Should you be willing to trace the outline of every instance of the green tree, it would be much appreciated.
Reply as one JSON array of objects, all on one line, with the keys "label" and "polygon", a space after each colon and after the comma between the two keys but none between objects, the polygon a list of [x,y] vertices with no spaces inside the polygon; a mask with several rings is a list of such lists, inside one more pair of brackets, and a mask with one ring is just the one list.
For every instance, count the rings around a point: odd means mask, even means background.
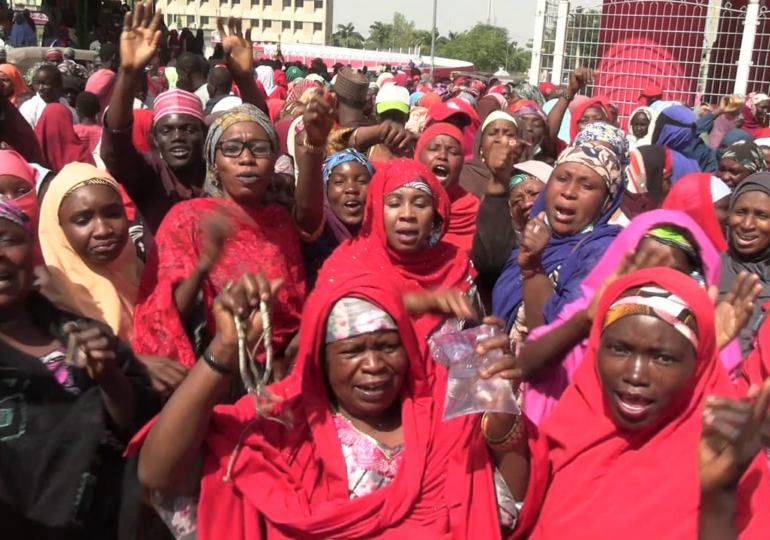
[{"label": "green tree", "polygon": [[386,49],[391,46],[392,40],[393,28],[391,24],[376,21],[369,27],[370,34],[366,44],[374,48]]},{"label": "green tree", "polygon": [[405,49],[415,46],[415,25],[413,21],[408,21],[404,15],[400,13],[395,13],[393,17],[392,26],[392,48],[396,49],[400,48]]},{"label": "green tree", "polygon": [[492,72],[505,65],[506,55],[509,54],[509,68],[510,66],[510,56],[514,51],[514,46],[508,52],[508,34],[506,29],[479,23],[470,30],[455,36],[450,35],[447,43],[441,44],[437,49],[437,55],[450,58],[472,62],[478,71]]},{"label": "green tree", "polygon": [[430,48],[431,42],[431,32],[427,30],[415,30],[414,35],[415,41],[413,46],[425,48]]},{"label": "green tree", "polygon": [[361,48],[364,42],[364,38],[360,33],[356,31],[353,24],[350,23],[345,25],[341,24],[337,25],[337,31],[332,36],[332,41],[334,45],[339,46],[357,48]]}]

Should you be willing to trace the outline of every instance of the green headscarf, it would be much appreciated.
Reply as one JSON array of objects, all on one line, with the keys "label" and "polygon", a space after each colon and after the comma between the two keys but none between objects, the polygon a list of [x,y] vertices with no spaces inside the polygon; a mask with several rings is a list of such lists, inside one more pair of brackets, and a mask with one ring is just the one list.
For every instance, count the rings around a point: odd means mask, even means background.
[{"label": "green headscarf", "polygon": [[302,78],[304,75],[302,71],[299,67],[295,66],[290,66],[286,71],[286,78],[288,83],[289,83],[299,78]]}]

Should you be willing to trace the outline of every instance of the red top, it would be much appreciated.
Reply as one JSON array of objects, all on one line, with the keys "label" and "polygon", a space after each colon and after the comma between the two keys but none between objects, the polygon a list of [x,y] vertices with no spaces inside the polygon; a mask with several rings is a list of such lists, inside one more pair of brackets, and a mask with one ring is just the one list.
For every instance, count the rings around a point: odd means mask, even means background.
[{"label": "red top", "polygon": [[723,252],[727,250],[727,245],[724,234],[718,221],[712,200],[710,184],[712,173],[693,173],[683,177],[674,184],[662,205],[662,209],[682,211],[698,223],[718,251]]}]

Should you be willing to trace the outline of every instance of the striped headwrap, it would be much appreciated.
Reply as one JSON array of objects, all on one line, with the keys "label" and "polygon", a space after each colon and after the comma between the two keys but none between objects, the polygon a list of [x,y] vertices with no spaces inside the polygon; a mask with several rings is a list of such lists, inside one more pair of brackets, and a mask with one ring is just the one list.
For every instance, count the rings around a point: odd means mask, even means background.
[{"label": "striped headwrap", "polygon": [[32,237],[33,233],[29,217],[27,215],[13,200],[1,198],[0,201],[0,219],[4,219],[17,225],[24,229],[28,236]]},{"label": "striped headwrap", "polygon": [[242,104],[227,111],[217,118],[209,129],[204,148],[204,154],[206,158],[207,173],[205,190],[212,196],[221,196],[221,187],[216,180],[215,166],[217,146],[222,136],[232,125],[242,122],[253,122],[259,125],[266,132],[274,153],[278,151],[278,133],[266,114],[254,105],[248,104]]},{"label": "striped headwrap", "polygon": [[698,335],[688,324],[695,319],[693,313],[683,300],[664,289],[652,286],[645,286],[628,296],[623,297],[616,301],[606,313],[603,324],[603,330],[624,317],[636,315],[645,315],[655,317],[671,325],[690,342],[696,351],[698,350]]},{"label": "striped headwrap", "polygon": [[154,110],[153,123],[157,124],[158,121],[164,117],[175,114],[184,114],[192,116],[202,121],[205,119],[202,105],[200,100],[195,94],[176,88],[174,88],[158,95],[154,103]]},{"label": "striped headwrap", "polygon": [[325,344],[332,343],[371,332],[386,330],[397,330],[398,328],[391,316],[381,309],[365,300],[352,297],[347,297],[339,300],[334,306],[327,319]]},{"label": "striped headwrap", "polygon": [[329,177],[335,168],[344,163],[354,161],[364,165],[371,176],[374,176],[374,168],[372,164],[362,153],[357,150],[352,148],[348,148],[329,156],[324,162],[322,171],[324,184],[328,184]]}]

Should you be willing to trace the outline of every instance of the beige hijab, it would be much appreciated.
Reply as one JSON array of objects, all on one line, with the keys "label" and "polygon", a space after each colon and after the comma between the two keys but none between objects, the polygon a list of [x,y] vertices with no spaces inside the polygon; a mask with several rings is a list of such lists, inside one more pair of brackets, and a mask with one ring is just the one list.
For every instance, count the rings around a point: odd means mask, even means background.
[{"label": "beige hijab", "polygon": [[133,243],[130,238],[117,260],[105,265],[95,265],[84,260],[72,249],[59,222],[59,209],[64,199],[75,190],[88,185],[103,185],[111,187],[119,193],[118,183],[105,171],[84,163],[70,163],[53,179],[42,203],[39,230],[40,242],[45,262],[50,276],[43,288],[43,294],[61,309],[108,324],[118,336],[126,342],[131,343],[133,332],[133,317],[138,289],[144,264],[137,256]]}]

